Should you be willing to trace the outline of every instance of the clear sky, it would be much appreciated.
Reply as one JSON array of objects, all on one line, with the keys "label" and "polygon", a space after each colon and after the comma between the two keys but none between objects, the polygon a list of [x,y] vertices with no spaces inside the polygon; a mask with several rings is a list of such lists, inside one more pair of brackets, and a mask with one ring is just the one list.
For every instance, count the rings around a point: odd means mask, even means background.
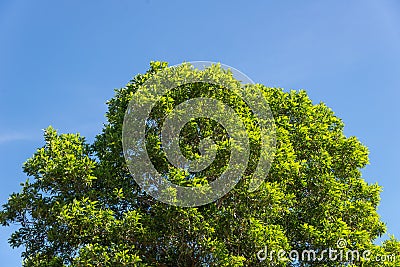
[{"label": "clear sky", "polygon": [[[370,165],[362,171],[367,182],[377,182],[384,187],[379,213],[388,227],[388,231],[400,238],[399,219],[400,188],[399,153],[400,148],[398,103],[400,96],[400,1],[396,0],[260,1],[161,1],[150,0],[44,1],[0,0],[0,203],[5,203],[9,194],[20,189],[19,183],[26,179],[21,169],[22,163],[42,145],[42,129],[50,125],[62,132],[79,132],[92,141],[105,122],[106,100],[112,97],[114,88],[123,87],[135,74],[145,72],[151,60],[168,61],[172,66],[185,61],[206,60],[220,62],[239,69],[257,83],[289,89],[306,89],[314,103],[325,102],[344,122],[346,136],[356,135],[370,150]],[[21,266],[20,250],[13,250],[6,244],[11,230],[0,227],[0,266]]]}]

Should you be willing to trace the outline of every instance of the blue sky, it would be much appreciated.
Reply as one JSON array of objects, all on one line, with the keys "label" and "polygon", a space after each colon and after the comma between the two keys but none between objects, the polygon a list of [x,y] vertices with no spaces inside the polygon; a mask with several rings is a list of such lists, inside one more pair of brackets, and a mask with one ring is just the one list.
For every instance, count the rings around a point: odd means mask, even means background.
[{"label": "blue sky", "polygon": [[[44,1],[0,0],[0,203],[4,203],[11,192],[20,190],[19,183],[26,179],[21,170],[22,163],[42,145],[42,129],[52,125],[61,132],[80,132],[91,141],[101,129],[106,109],[105,101],[113,96],[113,89],[123,87],[135,74],[145,72],[151,60],[168,61],[172,66],[185,61],[206,60],[220,62],[234,67],[248,75],[255,82],[287,89],[306,89],[314,103],[325,102],[344,122],[346,136],[356,135],[370,150],[370,165],[363,170],[363,176],[369,183],[377,182],[384,187],[379,213],[388,226],[388,232],[400,237],[399,221],[400,183],[399,158],[400,142],[398,136],[400,125],[398,102],[400,95],[400,1],[370,0],[349,1],[339,0],[317,1],[226,1],[159,1],[152,0],[84,1]],[[12,250],[6,242],[11,230],[1,227],[0,232],[0,258],[3,266],[20,266],[20,250]]]}]

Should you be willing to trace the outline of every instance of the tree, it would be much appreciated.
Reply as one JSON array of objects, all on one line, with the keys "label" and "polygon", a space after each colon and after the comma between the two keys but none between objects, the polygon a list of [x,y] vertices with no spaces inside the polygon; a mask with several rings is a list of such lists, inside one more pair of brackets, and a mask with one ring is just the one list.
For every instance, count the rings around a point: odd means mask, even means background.
[{"label": "tree", "polygon": [[[323,103],[314,105],[304,90],[285,92],[279,88],[269,88],[259,84],[252,86],[263,93],[269,104],[275,120],[276,130],[276,149],[273,163],[261,186],[255,192],[249,192],[249,178],[260,158],[260,130],[253,113],[236,94],[214,85],[197,83],[180,87],[163,96],[151,113],[152,125],[147,128],[146,148],[155,167],[176,184],[192,187],[207,184],[220,175],[226,165],[232,146],[223,127],[214,121],[201,118],[193,120],[182,129],[180,147],[187,158],[200,157],[199,144],[201,139],[212,137],[218,147],[216,163],[195,175],[171,166],[163,153],[159,136],[163,115],[184,101],[199,96],[219,99],[230,105],[241,117],[249,133],[251,151],[247,168],[241,180],[230,192],[218,200],[198,207],[179,207],[157,201],[140,188],[130,174],[123,154],[122,133],[125,112],[135,92],[151,77],[167,68],[167,63],[152,62],[147,73],[137,76],[123,88],[116,90],[116,95],[108,102],[107,123],[92,145],[78,134],[59,134],[50,126],[44,133],[45,144],[24,165],[23,170],[30,178],[22,186],[21,192],[12,194],[0,213],[0,222],[4,225],[19,224],[19,229],[8,239],[12,247],[25,247],[23,254],[24,266],[344,266],[400,266],[399,261],[376,261],[376,256],[389,255],[400,256],[400,244],[394,237],[379,247],[372,242],[386,231],[385,226],[380,220],[376,210],[379,203],[380,185],[366,183],[361,177],[360,169],[368,163],[368,149],[354,137],[346,137],[343,133],[344,123]],[[339,239],[345,252],[371,250],[370,261],[326,258],[319,260],[293,259],[288,253],[278,259],[278,251],[313,251],[320,253],[327,248],[337,248]],[[206,70],[209,74],[238,85],[231,72],[214,65]],[[178,70],[184,74],[194,73],[187,63]]]}]

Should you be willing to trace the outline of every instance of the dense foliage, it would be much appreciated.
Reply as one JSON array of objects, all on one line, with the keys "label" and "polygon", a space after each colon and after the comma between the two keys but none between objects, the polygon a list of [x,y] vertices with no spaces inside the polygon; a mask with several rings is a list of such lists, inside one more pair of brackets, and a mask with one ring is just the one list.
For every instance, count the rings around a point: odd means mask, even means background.
[{"label": "dense foliage", "polygon": [[[400,266],[400,261],[377,261],[376,256],[400,254],[400,243],[393,238],[378,246],[373,242],[385,232],[385,225],[381,222],[377,212],[381,187],[376,184],[368,184],[362,179],[360,170],[368,163],[368,149],[354,137],[346,137],[343,133],[343,122],[323,103],[313,104],[304,90],[286,92],[279,88],[269,88],[262,85],[253,85],[263,91],[274,116],[276,127],[276,153],[270,171],[259,189],[250,193],[246,176],[251,173],[259,155],[256,151],[250,155],[250,163],[243,178],[233,190],[217,201],[200,207],[186,208],[168,205],[157,201],[143,192],[130,175],[122,151],[122,126],[126,108],[135,91],[155,73],[166,68],[166,63],[152,62],[147,73],[137,76],[123,88],[116,90],[116,95],[108,103],[107,122],[93,144],[89,144],[78,134],[59,134],[50,126],[44,133],[45,144],[24,165],[23,170],[31,178],[22,185],[21,192],[12,194],[0,213],[0,221],[3,225],[18,224],[19,228],[10,238],[11,247],[24,246],[24,266],[244,266]],[[147,148],[157,168],[171,173],[170,177],[175,183],[191,186],[210,181],[221,172],[230,150],[224,129],[211,120],[197,119],[182,130],[182,148],[189,158],[199,154],[197,147],[201,138],[213,136],[219,145],[218,163],[192,179],[186,179],[187,175],[169,166],[161,151],[157,127],[148,130]],[[345,250],[371,251],[371,261],[324,260],[320,261],[290,260],[267,259],[261,262],[256,254],[267,246],[268,251],[314,250],[320,252],[325,249],[337,247],[338,239],[346,242]],[[209,85],[195,84],[174,91],[162,100],[152,114],[155,119],[184,100],[197,96],[215,97],[224,100],[245,118],[252,118],[251,110],[242,108],[244,104],[236,95]],[[214,75],[227,77],[231,73],[216,66],[210,68]],[[256,150],[259,136],[255,127],[251,136],[252,147]]]}]

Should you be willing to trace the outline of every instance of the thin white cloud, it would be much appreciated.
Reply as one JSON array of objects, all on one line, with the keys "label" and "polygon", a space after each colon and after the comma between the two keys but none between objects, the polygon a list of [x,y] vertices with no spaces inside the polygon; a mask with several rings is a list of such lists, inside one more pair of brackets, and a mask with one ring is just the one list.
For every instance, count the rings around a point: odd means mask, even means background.
[{"label": "thin white cloud", "polygon": [[0,144],[3,144],[15,141],[30,140],[34,139],[33,138],[33,137],[26,134],[20,133],[0,133]]}]

